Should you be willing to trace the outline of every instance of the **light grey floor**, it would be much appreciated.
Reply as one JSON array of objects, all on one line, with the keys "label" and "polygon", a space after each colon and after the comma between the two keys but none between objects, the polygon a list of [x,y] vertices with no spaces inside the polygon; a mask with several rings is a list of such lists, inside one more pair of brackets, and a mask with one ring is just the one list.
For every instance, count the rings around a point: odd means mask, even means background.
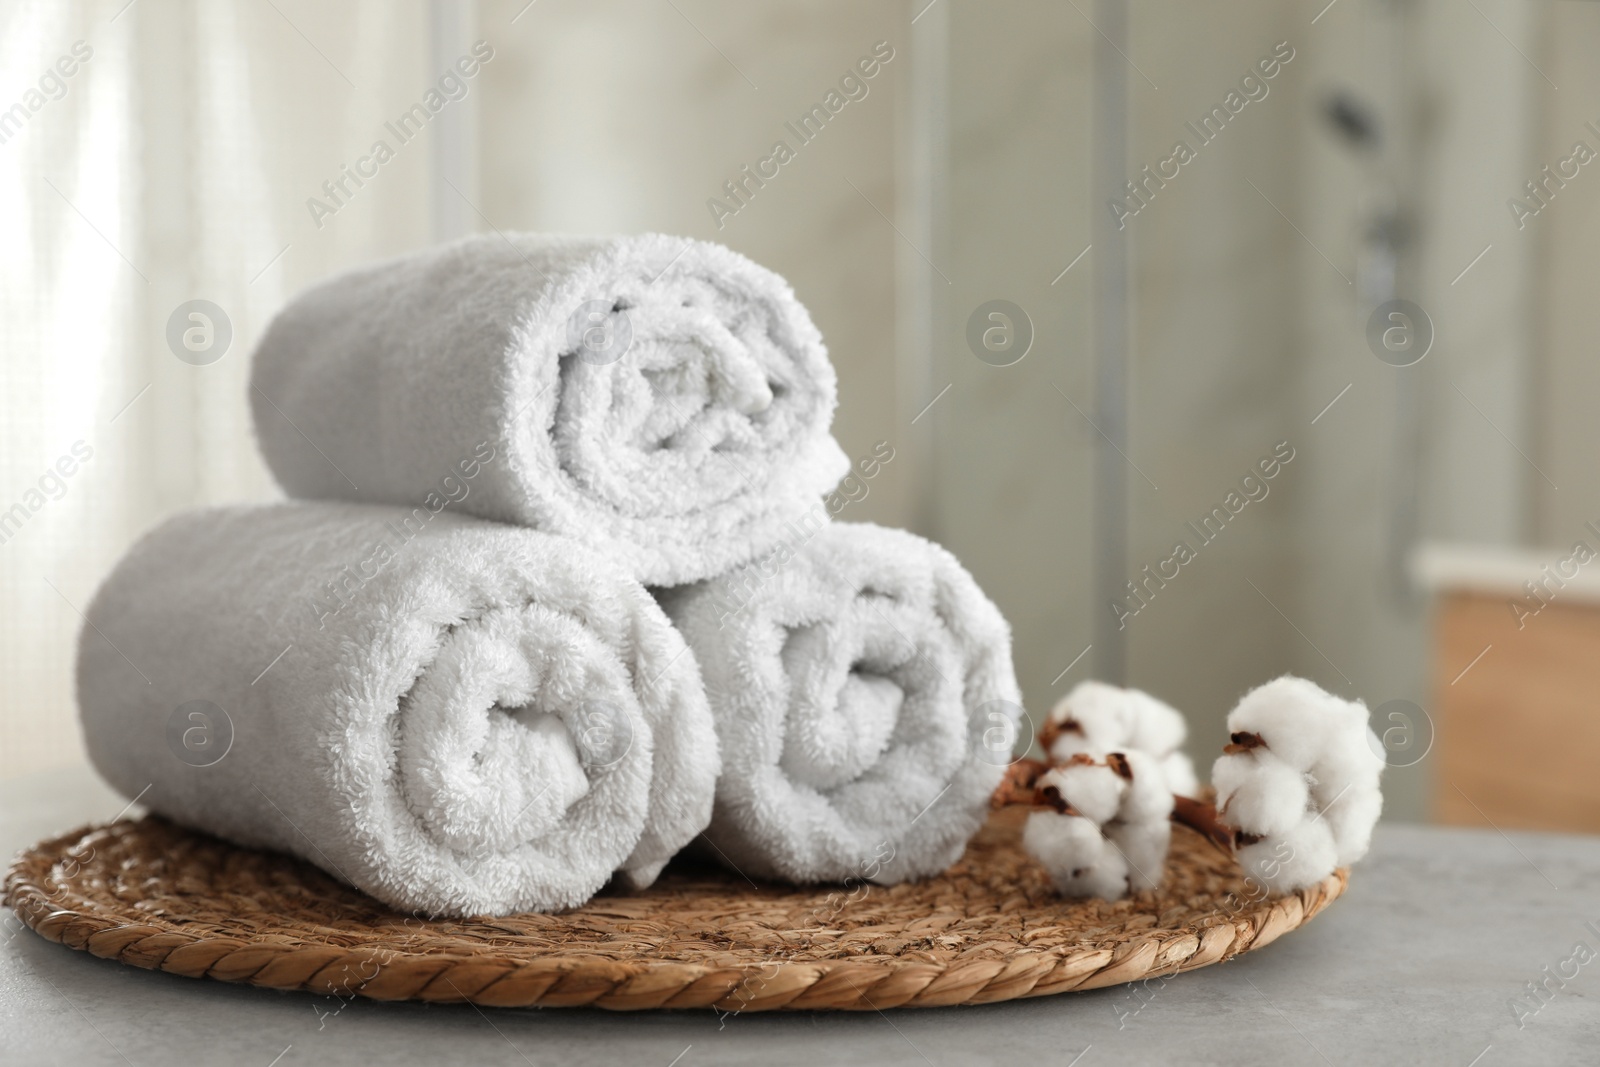
[{"label": "light grey floor", "polygon": [[[1125,987],[982,1007],[856,1014],[781,1014],[720,1017],[715,1012],[623,1014],[584,1010],[501,1010],[352,1001],[281,993],[137,970],[46,942],[10,918],[0,956],[0,1057],[6,1064],[102,1064],[237,1063],[262,1067],[307,1064],[627,1064],[631,1067],[697,1067],[708,1064],[1050,1064],[1094,1067],[1104,1064],[1431,1064],[1480,1066],[1600,1064],[1600,957],[1585,966],[1519,1027],[1509,1001],[1567,961],[1579,942],[1600,953],[1600,838],[1449,830],[1398,825],[1381,827],[1374,854],[1357,871],[1348,894],[1312,924],[1258,953],[1141,991]],[[0,846],[9,852],[47,834],[115,815],[124,804],[85,772],[42,775],[0,786]]]}]

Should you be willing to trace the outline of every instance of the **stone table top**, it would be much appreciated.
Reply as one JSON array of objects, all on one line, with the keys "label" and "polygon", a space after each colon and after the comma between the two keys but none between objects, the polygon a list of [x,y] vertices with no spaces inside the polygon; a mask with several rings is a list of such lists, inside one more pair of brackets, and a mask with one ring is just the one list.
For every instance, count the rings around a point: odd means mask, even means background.
[{"label": "stone table top", "polygon": [[[44,941],[7,913],[0,956],[0,1060],[13,1064],[117,1065],[227,1063],[274,1067],[302,1064],[580,1064],[681,1067],[721,1064],[889,1065],[1072,1064],[1439,1064],[1463,1066],[1600,1064],[1600,838],[1384,823],[1344,897],[1302,930],[1232,962],[1163,981],[977,1007],[850,1013],[618,1013],[579,1009],[481,1010],[473,1006],[348,1001],[184,978],[132,968]],[[117,814],[125,804],[84,767],[0,782],[0,844],[7,856],[37,839]]]}]

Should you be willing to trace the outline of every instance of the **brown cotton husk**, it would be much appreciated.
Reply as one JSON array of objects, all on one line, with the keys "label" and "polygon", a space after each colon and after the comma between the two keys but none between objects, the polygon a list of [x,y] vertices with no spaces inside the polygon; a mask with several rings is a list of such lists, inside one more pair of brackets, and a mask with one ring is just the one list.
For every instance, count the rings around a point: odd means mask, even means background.
[{"label": "brown cotton husk", "polygon": [[1042,760],[1023,758],[1009,765],[1001,782],[991,797],[991,807],[997,809],[1008,806],[1022,804],[1030,805],[1034,803],[1035,782],[1049,769],[1049,764]]},{"label": "brown cotton husk", "polygon": [[1048,754],[1056,740],[1063,734],[1070,733],[1082,735],[1083,731],[1081,725],[1071,718],[1059,723],[1052,719],[1047,719],[1037,733],[1037,739],[1042,749]]},{"label": "brown cotton husk", "polygon": [[1229,754],[1238,754],[1248,752],[1258,748],[1268,747],[1260,734],[1240,731],[1230,735],[1230,744],[1224,746],[1224,753]]},{"label": "brown cotton husk", "polygon": [[1196,830],[1222,851],[1231,855],[1234,849],[1235,829],[1224,822],[1214,804],[1193,798],[1175,795],[1171,820]]}]

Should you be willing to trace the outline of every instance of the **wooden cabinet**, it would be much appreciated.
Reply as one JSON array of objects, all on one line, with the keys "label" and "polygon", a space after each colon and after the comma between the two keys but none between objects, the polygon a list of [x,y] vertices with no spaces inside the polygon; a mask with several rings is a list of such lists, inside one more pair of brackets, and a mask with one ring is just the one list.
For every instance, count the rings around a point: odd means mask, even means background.
[{"label": "wooden cabinet", "polygon": [[1581,595],[1556,596],[1535,615],[1519,617],[1512,607],[1516,594],[1444,588],[1436,599],[1432,712],[1436,734],[1432,763],[1432,816],[1450,824],[1600,833],[1600,603]]}]

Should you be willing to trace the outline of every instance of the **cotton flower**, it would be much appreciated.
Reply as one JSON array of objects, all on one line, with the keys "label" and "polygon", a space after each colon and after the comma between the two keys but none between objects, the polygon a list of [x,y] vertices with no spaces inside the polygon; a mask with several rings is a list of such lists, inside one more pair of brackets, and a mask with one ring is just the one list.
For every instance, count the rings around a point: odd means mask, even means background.
[{"label": "cotton flower", "polygon": [[1129,888],[1127,862],[1094,822],[1082,816],[1042,810],[1030,813],[1024,826],[1023,847],[1044,865],[1059,891],[1066,896],[1117,899],[1125,895]]},{"label": "cotton flower", "polygon": [[1258,748],[1248,752],[1222,755],[1214,764],[1212,778],[1219,806],[1231,824],[1246,829],[1248,833],[1267,836],[1286,834],[1301,821],[1310,802],[1310,793],[1307,776],[1275,756],[1270,749]]},{"label": "cotton flower", "polygon": [[1187,734],[1185,719],[1176,709],[1142,691],[1118,687],[1095,681],[1086,681],[1079,684],[1056,704],[1040,733],[1040,741],[1051,761],[1061,763],[1082,752],[1099,757],[1111,752],[1141,751],[1157,758],[1171,792],[1193,797],[1200,787],[1192,763],[1181,749]]},{"label": "cotton flower", "polygon": [[1128,783],[1109,763],[1097,763],[1080,755],[1076,760],[1042,775],[1037,788],[1056,788],[1062,798],[1082,815],[1100,827],[1115,819],[1121,807]]},{"label": "cotton flower", "polygon": [[1284,892],[1309,886],[1365,855],[1382,803],[1379,780],[1384,764],[1379,743],[1369,728],[1366,705],[1335,697],[1308,680],[1285,675],[1246,694],[1227,719],[1232,741],[1212,769],[1219,816],[1236,831],[1238,861],[1268,889]]},{"label": "cotton flower", "polygon": [[1023,847],[1044,866],[1064,896],[1118,899],[1130,892],[1156,888],[1161,882],[1169,842],[1173,797],[1159,760],[1145,752],[1130,750],[1096,758],[1082,752],[1038,777],[1033,792],[1042,809],[1030,813],[1023,832]]},{"label": "cotton flower", "polygon": [[1265,837],[1237,848],[1236,858],[1242,868],[1270,891],[1284,893],[1321,883],[1338,865],[1331,833],[1325,821],[1312,818],[1300,822],[1285,834]]}]

